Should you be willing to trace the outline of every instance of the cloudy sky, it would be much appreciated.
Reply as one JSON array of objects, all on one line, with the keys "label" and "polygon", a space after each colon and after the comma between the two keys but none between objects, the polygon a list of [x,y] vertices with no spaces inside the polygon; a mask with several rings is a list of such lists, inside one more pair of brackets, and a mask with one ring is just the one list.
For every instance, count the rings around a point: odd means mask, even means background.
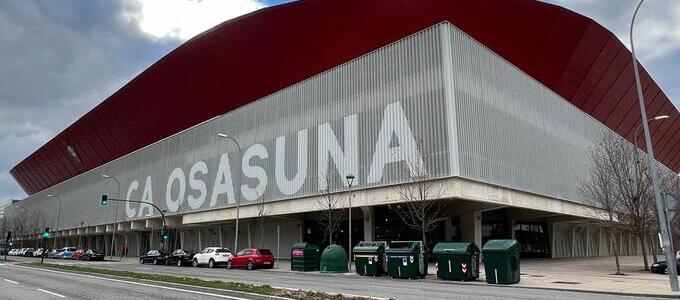
[{"label": "cloudy sky", "polygon": [[[10,199],[20,199],[26,196],[8,173],[11,168],[150,65],[191,37],[223,21],[260,8],[285,2],[290,0],[68,0],[20,1],[0,0],[0,205]],[[680,72],[676,67],[680,62],[680,0],[647,0],[638,17],[636,42],[642,62],[676,105],[680,106],[680,88],[675,84]],[[548,0],[597,20],[628,44],[627,32],[630,18],[637,0]]]}]

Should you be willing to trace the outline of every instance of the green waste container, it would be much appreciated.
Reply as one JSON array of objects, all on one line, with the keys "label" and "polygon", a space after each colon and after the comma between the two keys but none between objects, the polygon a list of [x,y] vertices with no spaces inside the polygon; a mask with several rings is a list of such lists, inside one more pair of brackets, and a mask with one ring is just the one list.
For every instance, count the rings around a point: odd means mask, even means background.
[{"label": "green waste container", "polygon": [[335,244],[329,246],[322,252],[321,259],[321,272],[326,273],[344,273],[348,272],[348,258],[347,254],[345,250],[342,246]]},{"label": "green waste container", "polygon": [[388,247],[385,251],[388,263],[388,274],[393,278],[406,278],[410,279],[417,278],[424,278],[427,274],[427,250],[421,241],[396,241],[389,243]]},{"label": "green waste container", "polygon": [[295,243],[291,249],[291,271],[318,271],[320,264],[320,250],[318,246],[308,243]]},{"label": "green waste container", "polygon": [[482,251],[485,268],[486,282],[494,284],[512,284],[520,282],[519,246],[516,240],[490,240],[483,246]]},{"label": "green waste container", "polygon": [[357,244],[353,249],[353,253],[355,264],[356,273],[363,276],[377,276],[384,275],[386,271],[385,249],[387,246],[387,242],[381,241],[375,241],[371,242],[363,241]]},{"label": "green waste container", "polygon": [[433,253],[436,257],[437,277],[444,280],[468,281],[475,280],[479,277],[479,264],[480,250],[474,243],[460,242],[455,243],[449,242],[440,242],[434,246]]}]

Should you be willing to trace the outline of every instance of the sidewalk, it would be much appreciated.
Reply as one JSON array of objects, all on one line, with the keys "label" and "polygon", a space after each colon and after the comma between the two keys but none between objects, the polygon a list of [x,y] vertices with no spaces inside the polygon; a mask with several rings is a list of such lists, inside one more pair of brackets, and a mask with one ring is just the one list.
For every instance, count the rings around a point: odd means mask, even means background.
[{"label": "sidewalk", "polygon": [[[680,298],[680,293],[671,293],[668,280],[668,276],[644,271],[642,265],[642,258],[638,256],[620,257],[622,271],[627,275],[612,275],[615,271],[614,257],[567,259],[521,259],[521,282],[514,285],[501,285],[505,287],[583,291],[612,294],[658,296]],[[488,286],[485,280],[483,264],[480,269],[480,280],[473,282],[454,282],[441,280],[436,277],[436,270],[433,263],[429,267],[429,274],[424,282],[443,284],[471,285]],[[98,265],[129,264],[138,265],[138,257],[128,257],[119,262],[117,257],[114,261],[97,262]],[[280,260],[274,269],[265,271],[272,272],[292,273],[289,260]],[[361,277],[356,274],[346,276]],[[72,263],[66,260],[65,263]],[[367,281],[373,278],[366,278]],[[650,265],[652,260],[650,256]]]}]

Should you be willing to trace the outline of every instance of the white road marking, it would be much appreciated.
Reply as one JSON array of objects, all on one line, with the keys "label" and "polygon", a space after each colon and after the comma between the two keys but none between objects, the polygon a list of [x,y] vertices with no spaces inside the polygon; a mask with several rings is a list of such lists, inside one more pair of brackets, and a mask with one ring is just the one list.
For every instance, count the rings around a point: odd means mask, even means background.
[{"label": "white road marking", "polygon": [[3,279],[4,281],[14,284],[20,284],[18,282],[7,279]]},{"label": "white road marking", "polygon": [[65,298],[66,296],[52,292],[42,289],[38,288],[35,290],[42,292],[52,295],[62,298]]},{"label": "white road marking", "polygon": [[4,266],[6,264],[0,263],[0,266]]},{"label": "white road marking", "polygon": [[[117,282],[162,289],[182,292],[214,297],[226,299],[239,300],[250,300],[250,299],[232,296],[211,293],[177,288],[144,283],[139,282],[135,282],[104,277],[82,274],[66,272],[44,269],[40,268],[40,269],[22,266],[15,266],[17,267],[43,271],[61,274],[66,274],[72,276],[78,276],[100,280],[103,280],[111,282]],[[40,290],[47,293],[52,293],[47,291]],[[275,296],[271,298],[277,298],[282,299],[279,297],[275,297]],[[257,295],[267,297],[269,296],[263,295]],[[224,290],[228,292],[230,290]]]}]

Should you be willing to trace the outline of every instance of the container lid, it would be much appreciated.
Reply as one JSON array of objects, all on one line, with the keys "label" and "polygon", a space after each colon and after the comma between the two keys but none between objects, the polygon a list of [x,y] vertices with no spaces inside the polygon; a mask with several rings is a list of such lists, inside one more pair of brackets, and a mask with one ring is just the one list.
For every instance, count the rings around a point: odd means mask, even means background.
[{"label": "container lid", "polygon": [[384,251],[389,252],[402,252],[406,251],[410,252],[415,251],[418,247],[418,249],[422,249],[422,241],[392,241],[394,242],[390,242],[388,248]]},{"label": "container lid", "polygon": [[482,251],[485,252],[505,252],[512,248],[517,246],[517,241],[515,240],[489,240],[483,247]]},{"label": "container lid", "polygon": [[383,241],[362,241],[357,244],[353,249],[354,252],[374,252],[384,250],[387,246],[387,242]]},{"label": "container lid", "polygon": [[464,242],[441,242],[436,244],[433,250],[433,254],[470,254],[479,253],[479,249],[474,243]]}]

